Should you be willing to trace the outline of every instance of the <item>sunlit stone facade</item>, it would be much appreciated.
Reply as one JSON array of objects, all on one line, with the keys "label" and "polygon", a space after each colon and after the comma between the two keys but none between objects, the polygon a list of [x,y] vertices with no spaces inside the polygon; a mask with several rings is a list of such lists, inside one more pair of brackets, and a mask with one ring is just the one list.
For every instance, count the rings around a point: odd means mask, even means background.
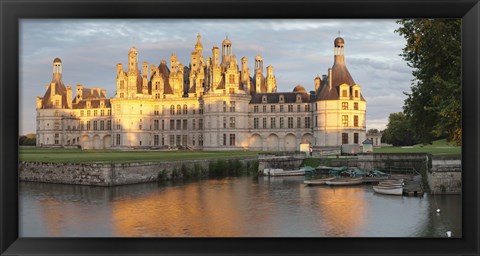
[{"label": "sunlit stone facade", "polygon": [[217,47],[212,48],[210,57],[204,57],[200,34],[198,37],[188,65],[183,65],[174,53],[170,57],[168,66],[166,60],[161,60],[159,66],[143,62],[139,68],[137,48],[133,47],[129,50],[126,70],[120,62],[116,69],[116,95],[111,98],[106,98],[106,91],[99,88],[88,88],[77,84],[74,96],[70,85],[65,86],[62,80],[62,61],[57,57],[53,63],[53,80],[46,87],[46,95],[37,98],[37,147],[80,147],[84,149],[131,149],[158,149],[181,148],[208,150],[239,150],[298,151],[300,144],[309,144],[315,149],[327,147],[337,147],[342,144],[360,144],[365,139],[366,127],[365,120],[366,102],[360,91],[360,86],[354,82],[345,65],[343,53],[344,38],[336,38],[334,44],[334,66],[328,70],[328,74],[314,79],[314,90],[307,92],[303,86],[297,85],[292,92],[277,92],[277,84],[272,65],[267,67],[264,76],[263,58],[258,55],[254,58],[254,72],[250,72],[247,58],[243,57],[238,61],[232,50],[232,43],[227,37],[222,43],[221,49]]}]

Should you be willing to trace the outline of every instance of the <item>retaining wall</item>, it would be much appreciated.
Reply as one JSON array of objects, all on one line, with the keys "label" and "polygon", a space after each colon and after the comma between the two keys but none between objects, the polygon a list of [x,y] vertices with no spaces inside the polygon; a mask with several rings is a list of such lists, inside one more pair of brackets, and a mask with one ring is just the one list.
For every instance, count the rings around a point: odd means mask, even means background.
[{"label": "retaining wall", "polygon": [[448,157],[433,156],[432,159],[432,167],[427,173],[427,178],[429,187],[432,194],[460,194],[462,190],[462,174],[461,157]]},{"label": "retaining wall", "polygon": [[[157,181],[161,171],[164,179],[172,179],[172,170],[176,169],[179,170],[184,164],[191,173],[196,165],[207,170],[211,162],[219,161],[216,159],[208,159],[206,160],[194,160],[174,161],[114,164],[108,163],[85,163],[81,164],[67,163],[19,162],[19,177],[20,181],[28,181],[69,184],[83,185],[110,186],[139,183]],[[257,158],[239,159],[245,166],[247,162],[256,162]],[[227,161],[235,159],[233,159],[221,159]]]}]

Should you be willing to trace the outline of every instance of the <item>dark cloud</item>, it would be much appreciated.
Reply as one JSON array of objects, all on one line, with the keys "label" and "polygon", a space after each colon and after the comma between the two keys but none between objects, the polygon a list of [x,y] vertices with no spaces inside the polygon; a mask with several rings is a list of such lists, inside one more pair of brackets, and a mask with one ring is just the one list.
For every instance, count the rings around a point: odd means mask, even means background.
[{"label": "dark cloud", "polygon": [[182,63],[187,66],[199,31],[204,48],[204,56],[210,56],[212,47],[219,46],[227,35],[232,42],[233,53],[239,58],[246,56],[252,71],[254,57],[260,53],[263,57],[265,66],[273,65],[280,91],[291,91],[295,85],[300,84],[309,90],[313,90],[313,79],[318,75],[326,74],[329,67],[333,66],[333,42],[339,31],[345,39],[346,63],[355,81],[362,86],[362,92],[368,103],[367,126],[384,124],[391,112],[401,111],[404,97],[402,91],[408,91],[411,83],[411,71],[399,55],[405,44],[402,37],[393,32],[398,26],[393,20],[166,20],[33,20],[23,19],[20,23],[20,87],[21,133],[35,132],[35,96],[44,96],[46,84],[50,82],[52,69],[51,65],[54,57],[61,57],[63,64],[63,74],[64,82],[71,85],[82,84],[88,87],[98,86],[107,89],[108,96],[113,96],[115,88],[115,64],[126,62],[129,48],[135,45],[139,52],[139,62],[146,61],[157,66],[162,59],[168,60],[172,52],[176,53]]}]

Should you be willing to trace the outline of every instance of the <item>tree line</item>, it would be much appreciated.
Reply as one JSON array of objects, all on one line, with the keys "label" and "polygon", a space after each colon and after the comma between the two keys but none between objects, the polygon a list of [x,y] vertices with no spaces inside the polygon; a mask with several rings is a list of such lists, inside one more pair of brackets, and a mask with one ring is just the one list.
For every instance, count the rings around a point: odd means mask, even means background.
[{"label": "tree line", "polygon": [[444,139],[457,145],[461,145],[462,138],[461,121],[461,19],[403,19],[396,21],[400,26],[395,32],[406,39],[406,44],[402,51],[401,56],[413,70],[413,78],[410,92],[403,92],[407,97],[404,102],[403,112],[390,114],[387,127],[384,131],[383,138],[387,143],[397,146],[411,145],[421,143],[426,144],[438,139]]}]

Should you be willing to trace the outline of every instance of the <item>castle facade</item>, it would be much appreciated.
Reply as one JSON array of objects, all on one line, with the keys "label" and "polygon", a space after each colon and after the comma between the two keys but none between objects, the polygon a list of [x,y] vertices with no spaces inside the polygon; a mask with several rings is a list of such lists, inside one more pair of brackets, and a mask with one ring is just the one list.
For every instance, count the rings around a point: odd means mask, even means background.
[{"label": "castle facade", "polygon": [[314,88],[309,92],[302,86],[298,85],[290,92],[277,92],[277,84],[272,65],[265,68],[263,60],[258,54],[254,59],[254,70],[250,71],[247,58],[243,57],[238,61],[232,50],[232,43],[228,38],[223,41],[221,49],[213,46],[210,57],[204,57],[203,46],[199,34],[188,65],[183,65],[173,53],[167,66],[167,60],[161,60],[159,66],[143,62],[139,68],[137,48],[129,49],[127,67],[117,63],[116,70],[116,95],[107,99],[106,90],[99,88],[89,88],[77,84],[74,94],[70,85],[65,86],[62,80],[62,61],[57,57],[53,62],[53,79],[46,87],[45,96],[36,98],[37,124],[37,147],[80,147],[84,149],[150,149],[185,148],[203,150],[250,150],[273,151],[298,151],[302,143],[315,149],[337,147],[343,144],[361,144],[366,137],[366,102],[361,93],[361,87],[355,83],[344,62],[344,39],[339,37],[334,40],[334,63],[326,75],[314,77]]}]

